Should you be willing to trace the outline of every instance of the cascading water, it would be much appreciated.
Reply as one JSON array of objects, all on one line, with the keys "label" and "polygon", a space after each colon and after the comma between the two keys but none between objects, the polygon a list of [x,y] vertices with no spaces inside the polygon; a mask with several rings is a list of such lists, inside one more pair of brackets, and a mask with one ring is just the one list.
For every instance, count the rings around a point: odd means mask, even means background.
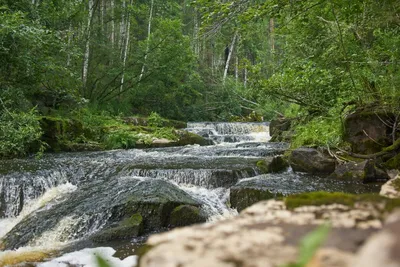
[{"label": "cascading water", "polygon": [[[274,175],[267,177],[261,176],[256,163],[263,158],[283,153],[288,145],[283,143],[269,143],[269,123],[207,123],[188,123],[188,130],[211,140],[217,145],[202,147],[194,145],[182,147],[122,150],[85,153],[70,153],[46,155],[40,160],[31,159],[7,161],[0,161],[0,240],[4,238],[8,240],[7,248],[32,248],[43,250],[50,248],[59,250],[66,244],[71,252],[71,244],[77,241],[85,243],[93,234],[117,221],[125,216],[127,207],[141,212],[148,225],[148,231],[161,230],[166,224],[163,219],[152,220],[152,214],[159,212],[163,214],[174,207],[167,203],[186,203],[192,205],[198,205],[210,221],[235,215],[236,211],[228,208],[229,188],[238,183],[264,183],[289,193],[322,189],[325,180],[311,179],[309,183],[301,182],[301,177],[293,173]],[[163,210],[153,208],[155,202],[163,204]],[[0,264],[2,259],[12,252],[0,252]],[[39,265],[51,267],[59,265],[48,265]],[[67,254],[71,257],[76,254]]]}]

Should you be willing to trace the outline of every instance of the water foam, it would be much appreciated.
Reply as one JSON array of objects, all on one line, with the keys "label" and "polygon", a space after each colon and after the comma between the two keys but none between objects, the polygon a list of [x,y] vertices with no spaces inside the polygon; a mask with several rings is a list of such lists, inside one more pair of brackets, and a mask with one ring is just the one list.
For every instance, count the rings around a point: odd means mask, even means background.
[{"label": "water foam", "polygon": [[40,197],[36,199],[29,201],[24,207],[18,216],[13,218],[0,219],[0,239],[6,234],[16,225],[20,222],[31,213],[43,208],[48,208],[55,204],[63,200],[63,196],[72,192],[78,188],[76,186],[69,183],[67,183],[52,188],[48,190]]}]

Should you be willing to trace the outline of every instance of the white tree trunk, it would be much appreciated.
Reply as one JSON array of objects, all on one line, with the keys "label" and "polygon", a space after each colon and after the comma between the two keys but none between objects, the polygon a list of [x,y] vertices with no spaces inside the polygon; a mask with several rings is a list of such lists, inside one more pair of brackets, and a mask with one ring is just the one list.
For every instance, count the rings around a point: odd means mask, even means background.
[{"label": "white tree trunk", "polygon": [[120,25],[120,33],[119,46],[121,53],[121,59],[123,55],[124,42],[125,40],[125,33],[124,31],[126,30],[125,19],[126,1],[124,0],[122,2],[122,13]]},{"label": "white tree trunk", "polygon": [[238,74],[238,70],[239,60],[237,54],[235,57],[235,77],[236,87],[238,84],[238,79],[239,75]]},{"label": "white tree trunk", "polygon": [[111,12],[112,16],[111,27],[111,42],[112,50],[114,49],[115,45],[115,13],[114,8],[115,10],[115,5],[114,0],[111,0]]},{"label": "white tree trunk", "polygon": [[238,33],[239,32],[235,31],[234,36],[231,43],[230,48],[230,49],[227,60],[226,60],[224,72],[223,78],[223,82],[224,84],[228,73],[229,65],[233,51],[237,37]]},{"label": "white tree trunk", "polygon": [[87,85],[88,70],[89,66],[90,48],[91,28],[91,24],[94,11],[94,0],[89,0],[88,11],[87,30],[84,55],[83,63],[82,78],[83,86],[86,87]]},{"label": "white tree trunk", "polygon": [[200,52],[199,35],[199,25],[198,20],[197,11],[195,8],[194,15],[194,24],[193,39],[194,45],[193,43],[193,48],[196,55],[199,56]]},{"label": "white tree trunk", "polygon": [[139,81],[141,81],[143,77],[145,70],[145,66],[150,48],[150,47],[151,27],[153,15],[154,1],[155,0],[152,0],[151,3],[149,18],[148,25],[148,30],[147,43],[146,50],[144,58],[144,62],[142,66],[141,72],[139,77]]},{"label": "white tree trunk", "polygon": [[[130,14],[128,11],[126,18],[126,27],[125,31],[126,35],[124,47],[123,58],[123,70],[121,79],[120,92],[121,93],[122,93],[124,85],[125,72],[126,64],[128,54],[130,35],[130,24],[131,26],[130,19]],[[132,0],[130,1],[130,5],[132,4]]]}]

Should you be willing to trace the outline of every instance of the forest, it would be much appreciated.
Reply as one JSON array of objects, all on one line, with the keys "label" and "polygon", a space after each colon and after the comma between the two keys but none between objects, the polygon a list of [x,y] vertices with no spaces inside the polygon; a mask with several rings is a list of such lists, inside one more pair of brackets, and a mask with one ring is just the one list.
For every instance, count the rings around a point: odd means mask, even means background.
[{"label": "forest", "polygon": [[[235,0],[69,0],[0,0],[0,157],[17,157],[48,150],[48,145],[42,138],[44,120],[78,120],[88,129],[118,124],[120,119],[133,116],[152,117],[155,122],[164,119],[187,121],[268,121],[276,117],[297,118],[292,146],[319,145],[339,146],[342,141],[342,121],[344,116],[357,109],[383,109],[396,115],[392,128],[396,129],[400,111],[400,2],[396,0],[359,0],[355,1],[335,0]],[[118,139],[126,148],[130,135],[120,131],[108,136],[110,141]],[[90,143],[90,134],[79,136],[79,142]]]}]

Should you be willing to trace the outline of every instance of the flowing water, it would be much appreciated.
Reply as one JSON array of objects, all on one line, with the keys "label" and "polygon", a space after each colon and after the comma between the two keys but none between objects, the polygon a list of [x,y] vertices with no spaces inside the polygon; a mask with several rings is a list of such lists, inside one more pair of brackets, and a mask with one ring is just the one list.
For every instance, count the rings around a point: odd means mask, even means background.
[{"label": "flowing water", "polygon": [[[229,208],[226,204],[229,197],[229,188],[237,183],[252,184],[267,186],[286,194],[297,192],[321,190],[365,192],[377,189],[353,183],[336,181],[289,172],[278,174],[261,175],[255,163],[265,157],[282,154],[287,147],[285,143],[269,143],[269,123],[209,123],[189,123],[187,130],[196,133],[213,141],[215,145],[202,147],[196,145],[170,148],[119,150],[103,152],[48,154],[39,160],[33,159],[7,160],[0,162],[0,240],[10,230],[20,235],[15,247],[20,251],[33,250],[45,251],[52,249],[72,252],[62,256],[61,260],[75,264],[90,266],[86,261],[74,263],[73,258],[89,259],[96,250],[84,249],[78,252],[73,251],[94,245],[86,242],[89,236],[98,231],[117,217],[116,210],[133,194],[143,199],[152,198],[154,194],[180,200],[184,198],[199,203],[203,213],[207,215],[209,221],[235,215],[236,211]],[[118,250],[116,255],[127,256],[140,238],[131,240],[126,253],[122,253],[127,242],[112,243],[108,244]],[[97,252],[111,258],[115,251],[110,248],[97,248]],[[115,266],[133,265],[134,259],[128,258],[123,262],[116,260]],[[57,258],[52,261],[38,266],[57,266]],[[0,252],[0,261],[8,255],[10,251]],[[176,190],[182,190],[182,195],[176,195]],[[149,229],[155,231],[161,229]]]}]

